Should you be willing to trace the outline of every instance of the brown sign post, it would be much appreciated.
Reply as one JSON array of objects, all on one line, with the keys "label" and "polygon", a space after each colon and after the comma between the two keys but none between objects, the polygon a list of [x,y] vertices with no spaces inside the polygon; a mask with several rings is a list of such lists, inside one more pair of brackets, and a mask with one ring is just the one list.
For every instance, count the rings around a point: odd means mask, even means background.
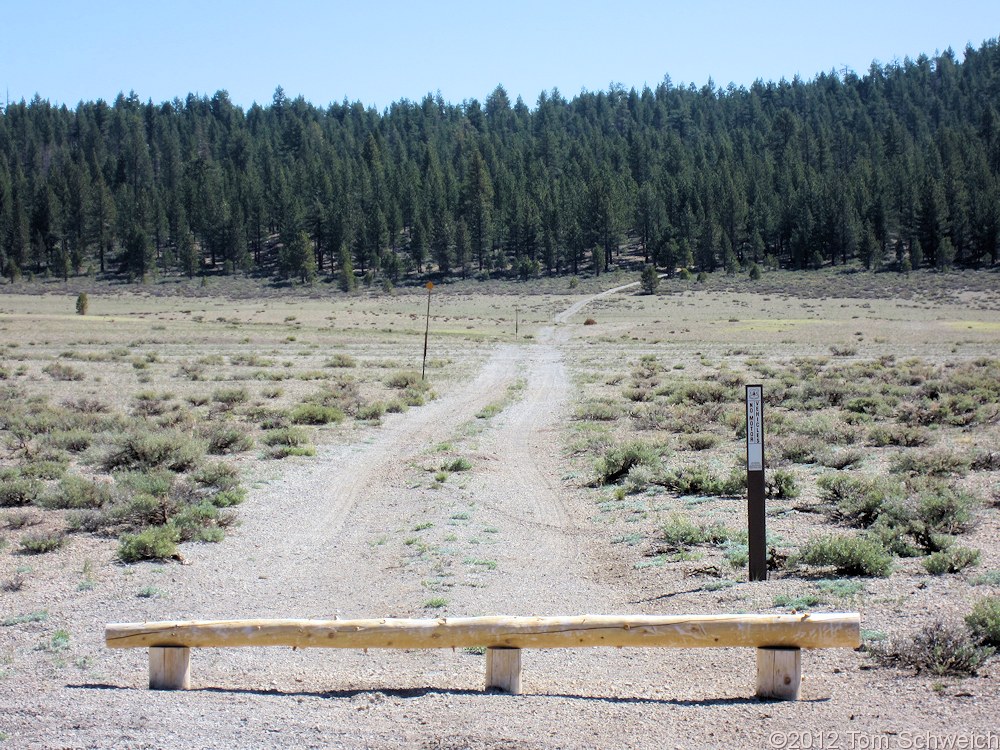
[{"label": "brown sign post", "polygon": [[765,506],[763,399],[761,385],[746,385],[746,392],[748,519],[749,575],[749,581],[767,581],[767,560]]}]

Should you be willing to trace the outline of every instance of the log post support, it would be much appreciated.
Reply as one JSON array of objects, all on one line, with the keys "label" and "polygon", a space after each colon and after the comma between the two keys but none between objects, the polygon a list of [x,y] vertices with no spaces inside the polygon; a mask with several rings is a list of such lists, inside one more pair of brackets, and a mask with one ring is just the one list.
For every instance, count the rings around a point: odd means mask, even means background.
[{"label": "log post support", "polygon": [[793,701],[799,699],[801,676],[801,649],[786,647],[765,647],[757,649],[757,698]]},{"label": "log post support", "polygon": [[486,689],[496,688],[510,694],[521,694],[521,649],[517,648],[489,647],[486,651]]},{"label": "log post support", "polygon": [[186,690],[190,688],[190,649],[185,647],[149,647],[149,688],[155,690]]}]

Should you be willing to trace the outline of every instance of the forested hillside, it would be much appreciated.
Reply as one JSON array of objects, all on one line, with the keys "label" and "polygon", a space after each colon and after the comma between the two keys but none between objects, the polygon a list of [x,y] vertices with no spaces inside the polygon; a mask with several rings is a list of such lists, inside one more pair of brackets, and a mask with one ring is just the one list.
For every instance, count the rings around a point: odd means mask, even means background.
[{"label": "forested hillside", "polygon": [[8,105],[0,116],[0,273],[11,280],[30,275],[115,274],[139,280],[160,273],[248,272],[307,280],[329,274],[347,288],[360,273],[396,281],[412,273],[521,275],[602,272],[625,247],[665,269],[735,270],[756,263],[801,269],[858,261],[872,269],[996,265],[1000,238],[1000,47],[995,39],[958,57],[953,52],[852,72],[740,87],[674,87],[668,78],[654,88],[584,92],[568,100],[556,90],[543,93],[532,108],[498,87],[482,102],[447,103],[431,94],[419,102],[401,101],[380,112],[347,102],[320,108],[277,89],[270,106],[235,107],[225,91],[157,104],[129,96],[59,108],[41,98]]}]

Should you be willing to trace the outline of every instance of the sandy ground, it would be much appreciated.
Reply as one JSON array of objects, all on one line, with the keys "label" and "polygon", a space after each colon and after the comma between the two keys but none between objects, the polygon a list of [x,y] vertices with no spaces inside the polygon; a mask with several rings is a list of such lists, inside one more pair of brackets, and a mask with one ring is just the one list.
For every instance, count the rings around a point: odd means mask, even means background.
[{"label": "sandy ground", "polygon": [[[943,747],[947,737],[1000,745],[1000,670],[995,659],[979,678],[942,683],[872,666],[863,654],[850,651],[806,652],[801,702],[769,703],[753,699],[754,655],[750,650],[629,650],[531,651],[524,654],[524,696],[483,693],[484,656],[475,653],[258,649],[195,650],[190,692],[148,692],[145,652],[104,649],[103,623],[186,618],[448,616],[491,614],[675,613],[739,611],[776,593],[772,583],[741,584],[741,600],[715,595],[685,596],[687,581],[672,581],[656,596],[634,577],[593,521],[593,503],[569,472],[560,446],[572,388],[565,357],[582,327],[570,320],[595,298],[583,298],[527,343],[499,345],[475,376],[454,384],[427,406],[387,418],[381,429],[349,445],[321,447],[317,460],[283,469],[279,477],[254,489],[239,510],[241,525],[220,545],[184,545],[185,564],[139,564],[123,575],[106,543],[81,539],[64,565],[77,568],[85,557],[96,561],[97,588],[81,591],[53,586],[33,594],[32,608],[49,610],[49,620],[0,628],[0,748],[478,748]],[[434,480],[442,464],[465,456],[472,468]],[[27,607],[8,595],[0,595],[0,620]],[[169,595],[139,599],[134,590],[150,582]],[[56,627],[71,634],[67,650],[51,645]],[[476,417],[484,407],[502,400],[505,407],[490,418]]]}]

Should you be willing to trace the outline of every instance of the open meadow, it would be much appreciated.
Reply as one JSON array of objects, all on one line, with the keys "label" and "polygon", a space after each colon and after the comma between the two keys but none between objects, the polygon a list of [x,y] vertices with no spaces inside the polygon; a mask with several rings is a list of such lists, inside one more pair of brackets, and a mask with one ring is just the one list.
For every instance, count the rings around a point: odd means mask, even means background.
[{"label": "open meadow", "polygon": [[[969,736],[1000,742],[1000,656],[1000,495],[1000,286],[995,272],[897,274],[768,272],[756,283],[715,274],[703,282],[663,279],[654,295],[638,293],[637,274],[511,284],[460,282],[433,289],[426,381],[420,378],[427,294],[422,288],[346,295],[320,287],[281,291],[175,285],[88,288],[86,315],[76,314],[78,287],[21,284],[0,293],[0,748],[361,747],[491,748],[690,747],[905,747],[904,738]],[[860,611],[864,646],[804,653],[801,702],[773,703],[753,699],[754,655],[749,649],[527,651],[522,696],[484,693],[482,651],[377,651],[257,649],[194,650],[190,692],[148,692],[145,651],[105,649],[104,624],[177,619],[447,617],[492,615],[791,613]],[[763,384],[770,580],[747,582],[744,385]],[[827,744],[794,744],[807,734]]]}]

